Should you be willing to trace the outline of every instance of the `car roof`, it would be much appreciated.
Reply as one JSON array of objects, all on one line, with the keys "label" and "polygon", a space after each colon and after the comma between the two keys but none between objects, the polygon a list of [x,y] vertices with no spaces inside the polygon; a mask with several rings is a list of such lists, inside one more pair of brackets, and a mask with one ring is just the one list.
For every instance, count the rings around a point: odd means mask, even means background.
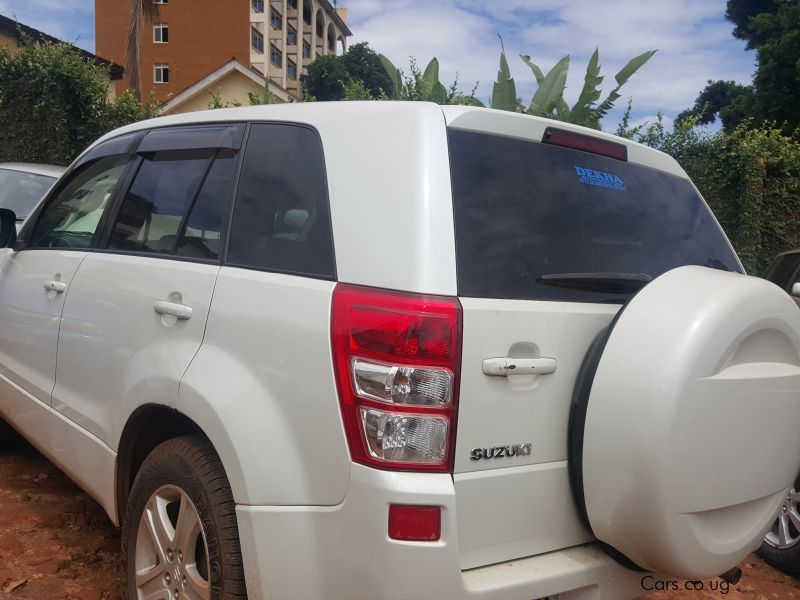
[{"label": "car roof", "polygon": [[[333,121],[345,120],[351,129],[370,128],[380,130],[392,116],[412,112],[429,115],[438,114],[448,128],[480,131],[519,138],[541,140],[546,128],[551,126],[616,142],[627,147],[629,161],[667,172],[685,178],[685,174],[674,158],[653,148],[604,132],[560,121],[494,109],[460,105],[444,106],[426,102],[394,101],[358,101],[354,102],[308,102],[251,106],[208,110],[164,116],[131,124],[106,134],[96,144],[121,135],[148,129],[181,125],[195,125],[230,122],[295,122],[317,127]],[[414,135],[415,131],[408,131],[408,135]]]},{"label": "car roof", "polygon": [[66,169],[65,167],[51,165],[31,163],[25,163],[10,162],[6,163],[0,163],[0,169],[12,170],[17,171],[55,178],[60,177]]}]

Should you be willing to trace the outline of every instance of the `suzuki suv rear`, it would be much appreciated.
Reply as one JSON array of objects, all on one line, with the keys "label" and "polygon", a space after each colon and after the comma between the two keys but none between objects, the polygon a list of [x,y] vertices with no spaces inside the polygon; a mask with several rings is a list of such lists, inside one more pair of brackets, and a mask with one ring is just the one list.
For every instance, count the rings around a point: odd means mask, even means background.
[{"label": "suzuki suv rear", "polygon": [[800,311],[788,296],[768,282],[747,276],[714,217],[676,161],[660,152],[595,131],[514,113],[417,103],[373,102],[274,106],[211,111],[138,123],[105,136],[72,166],[16,239],[8,228],[0,273],[0,376],[0,413],[93,495],[123,529],[125,593],[127,598],[625,598],[644,594],[643,578],[734,578],[734,566],[760,543],[800,466]]}]

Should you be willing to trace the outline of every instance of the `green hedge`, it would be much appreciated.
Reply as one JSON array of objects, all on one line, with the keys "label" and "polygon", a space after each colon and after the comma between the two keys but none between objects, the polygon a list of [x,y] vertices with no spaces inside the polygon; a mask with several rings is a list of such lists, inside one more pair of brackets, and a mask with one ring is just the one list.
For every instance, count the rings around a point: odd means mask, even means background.
[{"label": "green hedge", "polygon": [[108,100],[109,71],[99,66],[66,43],[32,43],[28,39],[18,53],[13,54],[0,48],[0,161],[20,161],[67,165],[95,139],[112,129],[154,114],[155,106],[150,102],[144,109],[130,92],[112,102]]}]

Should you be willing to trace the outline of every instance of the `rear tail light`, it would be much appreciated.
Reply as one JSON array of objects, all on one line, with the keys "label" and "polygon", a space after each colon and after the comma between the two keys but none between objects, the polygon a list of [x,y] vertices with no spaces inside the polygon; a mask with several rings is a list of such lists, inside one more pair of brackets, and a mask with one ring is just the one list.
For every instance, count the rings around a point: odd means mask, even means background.
[{"label": "rear tail light", "polygon": [[332,324],[332,342],[338,390],[345,429],[352,458],[357,462],[384,469],[438,471],[451,471],[458,389],[461,342],[461,306],[456,298],[406,294],[338,284],[333,293]]}]

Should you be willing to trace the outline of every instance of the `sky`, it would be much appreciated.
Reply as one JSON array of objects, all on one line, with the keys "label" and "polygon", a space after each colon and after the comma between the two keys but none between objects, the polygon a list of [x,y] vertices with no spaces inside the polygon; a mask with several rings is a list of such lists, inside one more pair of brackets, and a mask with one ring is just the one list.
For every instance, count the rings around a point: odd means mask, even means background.
[{"label": "sky", "polygon": [[[588,60],[595,48],[599,48],[605,93],[614,86],[614,75],[630,59],[646,50],[657,49],[656,55],[623,87],[618,107],[603,120],[603,129],[615,131],[628,99],[632,98],[634,123],[653,121],[658,111],[663,112],[668,126],[680,111],[690,106],[708,79],[726,79],[749,84],[754,70],[755,53],[744,50],[744,43],[731,37],[732,25],[724,19],[726,0],[485,0],[340,0],[338,6],[348,8],[348,24],[354,34],[349,43],[366,41],[406,72],[411,55],[424,67],[434,55],[441,64],[441,79],[447,86],[458,74],[461,88],[468,91],[478,82],[477,97],[488,101],[499,66],[501,34],[520,98],[527,104],[535,91],[535,78],[518,56],[528,54],[546,73],[562,55],[570,54],[571,64],[565,96],[571,106],[579,94]],[[0,0],[0,13],[22,22],[91,51],[94,47],[93,0]]]}]

